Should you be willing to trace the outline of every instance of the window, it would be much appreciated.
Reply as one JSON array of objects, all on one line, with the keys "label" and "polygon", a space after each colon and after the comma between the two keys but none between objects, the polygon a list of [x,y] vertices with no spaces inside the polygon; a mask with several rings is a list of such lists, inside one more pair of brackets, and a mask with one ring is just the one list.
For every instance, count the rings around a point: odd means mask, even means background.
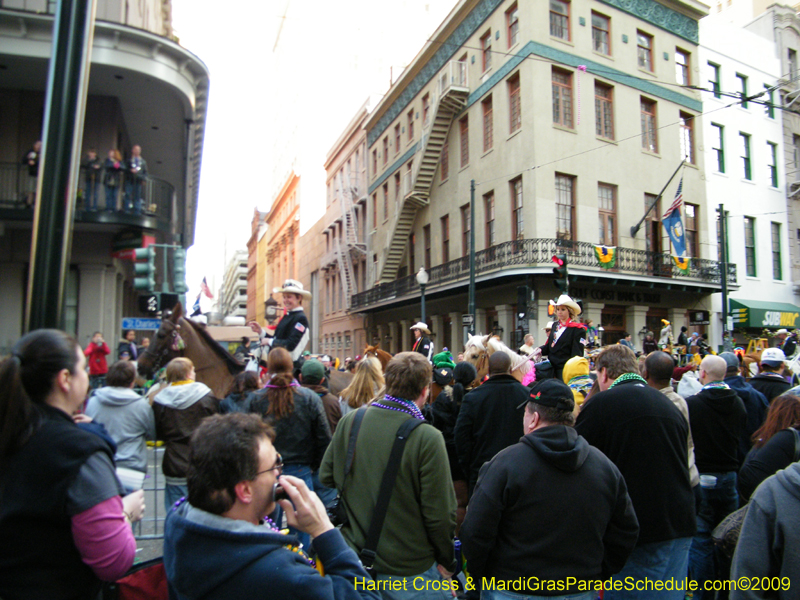
[{"label": "window", "polygon": [[768,102],[765,107],[765,114],[769,119],[774,119],[775,115],[774,110],[774,90],[768,85],[764,83],[764,87],[767,95],[768,96],[767,101]]},{"label": "window", "polygon": [[415,247],[416,239],[415,234],[411,234],[409,242],[409,270],[410,274],[416,273],[415,264]]},{"label": "window", "polygon": [[407,113],[407,121],[408,139],[409,141],[413,140],[414,136],[414,115],[413,109]]},{"label": "window", "polygon": [[521,128],[521,110],[520,87],[520,78],[519,74],[516,74],[508,80],[509,107],[510,123],[510,133],[513,133]]},{"label": "window", "polygon": [[506,12],[507,40],[508,44],[508,48],[510,48],[516,44],[518,40],[519,29],[518,12],[517,4],[515,2]]},{"label": "window", "polygon": [[767,142],[768,149],[769,163],[770,185],[773,187],[778,187],[778,178],[777,155],[777,143]]},{"label": "window", "polygon": [[676,48],[675,52],[676,80],[678,84],[686,86],[690,85],[690,53],[682,49]]},{"label": "window", "polygon": [[742,144],[742,153],[741,157],[743,161],[743,177],[747,180],[752,180],[751,166],[750,135],[745,133],[740,132],[740,137]]},{"label": "window", "polygon": [[402,199],[401,182],[401,177],[398,171],[394,176],[394,191],[396,204],[397,206]]},{"label": "window", "polygon": [[388,136],[386,136],[383,140],[383,165],[386,166],[388,161],[389,153],[389,147]]},{"label": "window", "polygon": [[559,70],[553,68],[552,75],[553,117],[554,124],[560,125],[569,128],[573,128],[572,87],[572,73]]},{"label": "window", "polygon": [[650,72],[654,72],[653,53],[653,36],[637,30],[637,55],[639,68]]},{"label": "window", "polygon": [[686,247],[688,256],[699,257],[698,234],[699,212],[699,206],[694,204],[684,203],[684,211],[685,215],[684,226]]},{"label": "window", "polygon": [[401,144],[401,125],[398,123],[395,127],[394,134],[395,132],[395,151],[397,154],[400,150]]},{"label": "window", "polygon": [[595,82],[595,102],[596,124],[596,136],[607,139],[614,139],[613,117],[613,87],[597,82]]},{"label": "window", "polygon": [[383,221],[387,220],[389,215],[389,188],[388,183],[383,185],[382,189],[383,193]]},{"label": "window", "polygon": [[524,240],[523,196],[522,177],[520,176],[511,181],[510,185],[512,216],[512,231],[511,240]]},{"label": "window", "polygon": [[462,232],[462,254],[466,256],[469,252],[470,234],[470,204],[462,205],[460,209],[461,214]]},{"label": "window", "polygon": [[574,223],[574,185],[575,177],[556,173],[555,178],[556,204],[556,235],[557,239],[570,240],[575,240]]},{"label": "window", "polygon": [[793,166],[796,170],[800,169],[800,135],[793,135]]},{"label": "window", "polygon": [[601,54],[609,56],[611,54],[610,49],[610,18],[592,11],[591,17],[593,50]]},{"label": "window", "polygon": [[608,246],[616,246],[616,186],[602,183],[598,183],[598,190],[599,239],[600,244]]},{"label": "window", "polygon": [[492,97],[490,96],[482,102],[483,124],[483,151],[486,152],[493,148],[493,132]]},{"label": "window", "polygon": [[724,126],[716,123],[711,123],[712,131],[712,149],[716,158],[716,170],[720,173],[725,173],[724,141]]},{"label": "window", "polygon": [[641,118],[642,140],[642,148],[649,152],[658,153],[657,133],[656,102],[641,98]]},{"label": "window", "polygon": [[377,193],[372,194],[372,225],[373,229],[377,229]]},{"label": "window", "polygon": [[469,164],[469,136],[468,117],[466,116],[459,121],[460,139],[460,166],[463,168]]},{"label": "window", "polygon": [[772,260],[773,280],[783,280],[782,273],[781,248],[780,235],[781,223],[772,222],[771,225],[772,247]]},{"label": "window", "polygon": [[440,177],[441,181],[445,181],[449,176],[449,143],[447,139],[445,139],[442,149],[440,160]]},{"label": "window", "polygon": [[377,153],[377,149],[374,149],[372,155],[372,162],[373,178],[377,173],[378,164]]},{"label": "window", "polygon": [[751,217],[744,217],[745,241],[746,275],[750,277],[756,277],[756,258],[755,235],[755,219]]},{"label": "window", "polygon": [[484,206],[486,223],[485,234],[485,247],[488,248],[495,244],[495,206],[494,191],[484,195]]},{"label": "window", "polygon": [[644,208],[647,215],[646,222],[646,251],[661,253],[661,223],[660,218],[662,213],[660,212],[661,204],[659,197],[652,194],[644,193]]},{"label": "window", "polygon": [[789,72],[789,76],[792,81],[796,77],[797,69],[797,54],[796,50],[789,48],[787,51],[787,55]]},{"label": "window", "polygon": [[482,69],[483,73],[491,68],[491,46],[492,40],[491,35],[491,31],[487,31],[480,39]]},{"label": "window", "polygon": [[440,219],[441,224],[442,244],[442,263],[445,263],[449,261],[449,215],[446,215]]},{"label": "window", "polygon": [[711,86],[715,98],[721,98],[720,70],[720,66],[710,61],[707,63],[711,70],[711,77],[708,82]]},{"label": "window", "polygon": [[430,95],[431,94],[427,93],[423,96],[422,101],[423,123],[423,127],[426,127],[429,121],[430,115],[431,104],[430,103]]},{"label": "window", "polygon": [[550,35],[557,38],[568,41],[570,40],[569,20],[570,16],[570,3],[563,0],[550,0]]},{"label": "window", "polygon": [[694,121],[694,116],[680,111],[679,116],[680,146],[682,155],[688,163],[695,164],[694,141],[694,133],[693,129]]},{"label": "window", "polygon": [[739,81],[740,91],[740,95],[742,99],[740,106],[746,110],[748,107],[748,102],[744,99],[746,99],[748,94],[747,89],[748,77],[743,75],[739,73],[736,73],[736,77]]},{"label": "window", "polygon": [[426,270],[430,270],[431,266],[431,236],[430,225],[426,225],[423,227],[424,249],[424,266]]}]

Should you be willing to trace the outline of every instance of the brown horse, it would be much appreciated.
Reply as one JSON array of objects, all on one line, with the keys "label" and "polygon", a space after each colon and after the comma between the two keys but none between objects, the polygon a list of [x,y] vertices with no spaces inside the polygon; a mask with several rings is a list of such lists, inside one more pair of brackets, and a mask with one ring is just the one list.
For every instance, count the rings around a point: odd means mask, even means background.
[{"label": "brown horse", "polygon": [[161,368],[174,358],[181,356],[191,359],[195,367],[196,380],[207,385],[217,398],[224,398],[236,374],[244,371],[245,365],[220,346],[202,326],[183,318],[183,307],[179,302],[172,311],[166,311],[160,327],[147,350],[139,357],[138,366],[140,374],[149,379]]},{"label": "brown horse", "polygon": [[373,356],[377,358],[381,364],[382,370],[385,372],[387,365],[392,358],[392,356],[390,353],[380,349],[380,342],[376,344],[371,346],[368,345],[363,352],[363,356]]}]

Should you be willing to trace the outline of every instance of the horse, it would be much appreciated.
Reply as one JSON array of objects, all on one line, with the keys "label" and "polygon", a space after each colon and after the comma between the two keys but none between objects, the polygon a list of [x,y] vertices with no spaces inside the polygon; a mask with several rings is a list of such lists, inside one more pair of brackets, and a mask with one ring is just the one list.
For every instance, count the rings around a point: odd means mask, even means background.
[{"label": "horse", "polygon": [[473,387],[479,385],[488,371],[488,357],[496,352],[503,352],[511,358],[511,375],[516,379],[521,382],[525,376],[533,368],[533,364],[529,359],[515,352],[505,345],[497,335],[475,336],[470,335],[465,346],[464,360],[474,365],[479,375],[473,383]]},{"label": "horse", "polygon": [[245,364],[237,359],[218,344],[202,326],[184,318],[182,305],[178,303],[173,310],[165,312],[159,329],[152,339],[149,348],[138,358],[138,368],[141,375],[148,379],[175,357],[182,356],[190,359],[194,365],[197,381],[206,384],[217,398],[224,398],[236,375],[244,370]]},{"label": "horse", "polygon": [[377,358],[381,364],[382,370],[385,372],[387,365],[392,358],[392,356],[390,353],[380,349],[380,341],[376,344],[371,346],[369,345],[364,349],[363,353],[362,353],[365,357],[369,355],[373,356]]}]

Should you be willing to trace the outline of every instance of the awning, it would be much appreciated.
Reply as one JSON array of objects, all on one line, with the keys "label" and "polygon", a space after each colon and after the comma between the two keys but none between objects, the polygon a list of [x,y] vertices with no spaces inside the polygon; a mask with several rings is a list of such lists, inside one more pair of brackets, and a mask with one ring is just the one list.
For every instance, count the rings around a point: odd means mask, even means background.
[{"label": "awning", "polygon": [[734,326],[742,328],[800,328],[800,307],[786,303],[778,303],[750,300],[741,300],[730,298],[730,312],[733,320]]}]

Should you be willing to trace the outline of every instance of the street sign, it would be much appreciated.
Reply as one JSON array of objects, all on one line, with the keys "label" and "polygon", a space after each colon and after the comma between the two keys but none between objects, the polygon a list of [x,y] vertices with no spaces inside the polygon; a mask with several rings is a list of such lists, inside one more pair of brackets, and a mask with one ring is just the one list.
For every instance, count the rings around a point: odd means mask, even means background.
[{"label": "street sign", "polygon": [[128,317],[122,319],[121,330],[158,330],[160,327],[161,319],[153,318],[144,318]]},{"label": "street sign", "polygon": [[462,325],[472,325],[474,322],[474,315],[472,314],[463,314],[462,317]]}]

